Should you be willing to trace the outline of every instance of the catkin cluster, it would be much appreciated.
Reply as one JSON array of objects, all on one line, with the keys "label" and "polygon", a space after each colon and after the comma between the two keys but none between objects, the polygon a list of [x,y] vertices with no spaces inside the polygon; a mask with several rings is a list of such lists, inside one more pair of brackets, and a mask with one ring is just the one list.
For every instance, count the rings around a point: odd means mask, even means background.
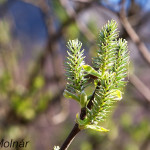
[{"label": "catkin cluster", "polygon": [[[126,85],[126,81],[124,80],[127,75],[128,66],[129,62],[129,55],[127,45],[127,41],[123,39],[118,39],[117,23],[113,20],[107,23],[101,30],[98,37],[98,50],[96,55],[93,59],[93,67],[85,64],[84,60],[85,56],[83,56],[84,50],[81,49],[82,43],[76,39],[76,40],[69,41],[67,46],[69,50],[67,51],[68,55],[65,66],[67,85],[64,93],[64,97],[73,99],[80,103],[81,108],[85,108],[86,112],[83,120],[77,114],[76,121],[78,124],[80,129],[84,129],[88,128],[100,131],[109,131],[99,125],[107,116],[113,103],[117,101],[122,99],[122,95],[124,86]],[[87,94],[89,93],[85,93],[85,88],[89,85],[90,77],[92,75],[94,82],[95,88],[91,96]]]}]

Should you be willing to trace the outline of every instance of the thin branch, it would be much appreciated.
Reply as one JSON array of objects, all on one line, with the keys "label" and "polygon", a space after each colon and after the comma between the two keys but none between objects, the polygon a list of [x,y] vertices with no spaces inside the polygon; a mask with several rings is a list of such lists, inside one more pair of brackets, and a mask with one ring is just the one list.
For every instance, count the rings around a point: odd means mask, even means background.
[{"label": "thin branch", "polygon": [[67,149],[70,145],[73,140],[77,134],[78,132],[79,134],[80,130],[77,123],[76,123],[73,128],[69,135],[61,147],[60,150],[67,150]]},{"label": "thin branch", "polygon": [[[69,16],[74,16],[75,20],[76,23],[79,29],[83,34],[91,43],[95,41],[95,36],[89,29],[85,23],[82,22],[84,21],[79,20],[77,16],[77,14],[73,7],[67,5],[67,0],[60,0],[61,5],[65,8],[66,12],[68,15]],[[88,1],[89,3],[91,2],[89,1]]]},{"label": "thin branch", "polygon": [[[69,135],[66,139],[62,146],[61,146],[60,150],[67,150],[67,149],[73,140],[77,133],[79,133],[81,131],[77,123],[76,123]],[[99,88],[100,83],[98,83],[98,85],[93,93],[89,102],[87,106],[88,110],[89,108],[90,110],[93,105],[93,102],[96,90]],[[84,120],[84,119],[86,116],[86,107],[82,108],[81,107],[80,119],[83,120]]]},{"label": "thin branch", "polygon": [[145,97],[148,102],[150,102],[150,90],[137,76],[133,74],[130,74],[129,79],[129,80],[141,94]]},{"label": "thin branch", "polygon": [[148,62],[149,65],[150,63],[150,53],[146,46],[145,45],[141,40],[140,38],[132,27],[127,18],[124,6],[125,0],[122,0],[121,6],[121,10],[119,16],[120,14],[120,19],[122,23],[122,24],[130,37],[134,43],[135,43],[144,59]]}]

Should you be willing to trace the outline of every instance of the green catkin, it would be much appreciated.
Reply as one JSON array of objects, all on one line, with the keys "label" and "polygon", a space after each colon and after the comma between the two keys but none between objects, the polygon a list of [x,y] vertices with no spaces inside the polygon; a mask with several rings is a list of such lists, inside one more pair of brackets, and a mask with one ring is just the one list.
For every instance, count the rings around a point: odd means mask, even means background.
[{"label": "green catkin", "polygon": [[[124,86],[126,85],[126,81],[123,80],[127,75],[129,60],[129,55],[127,45],[127,41],[122,39],[118,39],[117,23],[113,19],[105,25],[99,33],[98,40],[98,47],[97,56],[93,58],[93,64],[94,68],[88,65],[85,65],[84,59],[85,57],[83,56],[84,50],[81,50],[82,43],[76,39],[76,40],[69,41],[67,46],[69,50],[67,51],[68,55],[65,66],[67,85],[65,90],[64,95],[70,98],[74,99],[79,102],[82,108],[85,107],[86,109],[86,115],[82,121],[77,115],[76,121],[78,124],[80,129],[86,129],[88,128],[99,131],[109,131],[99,125],[107,116],[110,109],[114,102],[122,99],[122,95]],[[90,101],[91,100],[87,101],[87,95],[84,91],[86,87],[89,80],[86,76],[91,76],[89,75],[96,77],[93,79],[95,84],[95,89],[93,92],[93,96],[88,96],[89,98],[93,97],[91,109],[87,106]]]}]

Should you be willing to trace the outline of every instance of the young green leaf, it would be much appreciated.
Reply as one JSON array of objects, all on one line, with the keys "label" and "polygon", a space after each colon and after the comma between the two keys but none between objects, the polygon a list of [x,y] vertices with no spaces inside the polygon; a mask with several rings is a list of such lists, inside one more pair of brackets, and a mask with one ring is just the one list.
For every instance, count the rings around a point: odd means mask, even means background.
[{"label": "young green leaf", "polygon": [[73,99],[79,102],[80,100],[81,99],[77,96],[66,90],[65,89],[63,95],[66,99],[67,98]]},{"label": "young green leaf", "polygon": [[101,132],[107,132],[110,131],[102,127],[94,125],[86,125],[85,127],[86,129],[90,129]]},{"label": "young green leaf", "polygon": [[101,74],[96,71],[95,69],[88,65],[82,65],[83,69],[90,75],[92,75],[98,78],[101,78]]}]

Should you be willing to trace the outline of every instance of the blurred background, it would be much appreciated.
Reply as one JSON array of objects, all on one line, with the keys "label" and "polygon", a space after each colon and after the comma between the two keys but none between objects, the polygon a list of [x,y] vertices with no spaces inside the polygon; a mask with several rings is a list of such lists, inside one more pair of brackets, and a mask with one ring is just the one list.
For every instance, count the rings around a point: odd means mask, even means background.
[{"label": "blurred background", "polygon": [[85,50],[86,62],[91,65],[91,57],[94,56],[97,49],[96,38],[101,27],[109,20],[113,19],[117,21],[120,33],[120,37],[125,38],[128,42],[128,46],[130,53],[130,68],[129,80],[124,95],[123,100],[116,105],[112,111],[112,113],[103,126],[111,130],[107,133],[101,133],[88,130],[79,133],[69,148],[71,150],[150,150],[150,0],[59,0],[0,0],[0,140],[3,139],[10,141],[10,139],[17,140],[31,141],[25,150],[48,150],[52,149],[54,145],[61,145],[71,130],[75,122],[75,117],[76,113],[80,112],[80,108],[76,102],[63,98],[63,92],[66,83],[64,73],[64,62],[67,49],[66,44],[69,39],[74,39],[78,38],[83,44]]}]

